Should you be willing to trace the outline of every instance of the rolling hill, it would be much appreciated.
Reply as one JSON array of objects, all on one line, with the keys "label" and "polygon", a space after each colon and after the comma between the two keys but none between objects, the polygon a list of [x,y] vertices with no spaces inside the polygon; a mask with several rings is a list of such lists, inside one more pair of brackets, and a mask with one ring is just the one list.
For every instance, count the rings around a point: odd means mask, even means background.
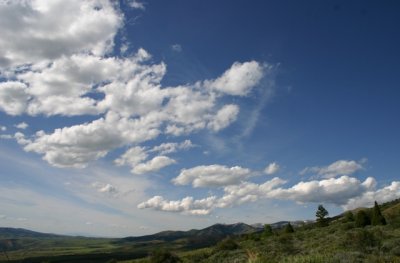
[{"label": "rolling hill", "polygon": [[[271,224],[273,235],[263,233],[263,224],[256,224],[252,226],[243,223],[231,224],[216,224],[203,229],[194,229],[186,231],[164,231],[150,235],[133,237],[117,238],[95,238],[68,236],[36,232],[30,230],[5,227],[0,228],[0,262],[110,262],[148,262],[146,257],[156,251],[162,249],[177,254],[185,262],[251,262],[361,262],[371,260],[367,262],[400,262],[400,200],[395,200],[380,205],[382,213],[387,219],[388,224],[383,226],[375,226],[357,227],[354,222],[345,221],[344,213],[330,218],[328,227],[318,227],[314,222],[295,221],[290,223],[295,227],[295,232],[290,234],[281,230],[289,221],[282,221]],[[365,210],[371,212],[371,208],[360,208],[352,211]]]}]

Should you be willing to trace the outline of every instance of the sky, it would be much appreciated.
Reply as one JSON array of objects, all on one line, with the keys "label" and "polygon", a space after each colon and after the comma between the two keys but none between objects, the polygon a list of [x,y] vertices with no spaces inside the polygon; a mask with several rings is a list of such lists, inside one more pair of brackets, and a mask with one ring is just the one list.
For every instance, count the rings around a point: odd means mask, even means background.
[{"label": "sky", "polygon": [[317,206],[322,203],[332,216],[360,206],[372,206],[374,201],[385,202],[400,197],[398,158],[400,154],[399,89],[400,3],[396,1],[293,1],[245,1],[237,0],[205,1],[73,0],[42,0],[4,1],[0,2],[0,166],[0,226],[25,228],[38,231],[62,234],[113,237],[138,236],[165,230],[200,229],[216,223],[271,223],[283,220],[314,220]]}]

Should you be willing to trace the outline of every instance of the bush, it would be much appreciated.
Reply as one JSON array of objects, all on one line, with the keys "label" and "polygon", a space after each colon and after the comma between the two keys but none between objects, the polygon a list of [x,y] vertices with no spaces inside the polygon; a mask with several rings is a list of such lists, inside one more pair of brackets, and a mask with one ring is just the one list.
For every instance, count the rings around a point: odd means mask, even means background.
[{"label": "bush", "polygon": [[293,233],[294,231],[294,230],[291,224],[290,225],[290,221],[285,227],[284,229],[284,233]]},{"label": "bush", "polygon": [[347,232],[345,238],[343,246],[348,249],[349,248],[354,249],[360,251],[365,251],[379,243],[376,239],[373,233],[370,232],[364,229],[355,229],[350,232]]},{"label": "bush", "polygon": [[218,243],[216,248],[218,249],[216,250],[234,250],[238,248],[239,247],[237,243],[231,238],[226,238]]},{"label": "bush", "polygon": [[264,227],[264,230],[262,234],[263,237],[268,237],[273,235],[273,231],[271,226],[268,224],[267,223]]},{"label": "bush", "polygon": [[343,223],[343,225],[341,227],[342,230],[349,230],[355,228],[355,223],[353,222],[345,222],[347,223]]},{"label": "bush", "polygon": [[344,218],[344,222],[354,222],[354,216],[352,212],[350,211],[349,211],[345,213]]},{"label": "bush", "polygon": [[357,212],[355,222],[357,227],[364,227],[371,224],[370,218],[368,214],[363,210],[361,210]]},{"label": "bush", "polygon": [[153,252],[150,256],[150,263],[175,263],[182,262],[179,257],[164,249],[160,249]]}]

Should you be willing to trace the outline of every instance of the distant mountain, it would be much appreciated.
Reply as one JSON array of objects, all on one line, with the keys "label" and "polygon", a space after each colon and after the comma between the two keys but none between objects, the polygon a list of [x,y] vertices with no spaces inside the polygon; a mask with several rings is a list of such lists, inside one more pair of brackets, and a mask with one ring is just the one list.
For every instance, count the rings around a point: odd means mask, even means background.
[{"label": "distant mountain", "polygon": [[34,238],[39,238],[50,237],[48,238],[57,237],[61,237],[61,235],[52,234],[44,233],[37,232],[25,229],[19,228],[0,227],[0,237],[1,239],[18,238],[23,238],[27,237]]},{"label": "distant mountain", "polygon": [[187,231],[165,231],[150,235],[135,237],[126,237],[116,242],[120,243],[131,242],[135,243],[142,242],[173,242],[175,241],[186,242],[188,247],[202,247],[212,245],[216,243],[222,239],[229,236],[245,234],[257,232],[260,230],[244,223],[237,223],[235,224],[216,224],[206,228],[199,230],[194,229]]}]

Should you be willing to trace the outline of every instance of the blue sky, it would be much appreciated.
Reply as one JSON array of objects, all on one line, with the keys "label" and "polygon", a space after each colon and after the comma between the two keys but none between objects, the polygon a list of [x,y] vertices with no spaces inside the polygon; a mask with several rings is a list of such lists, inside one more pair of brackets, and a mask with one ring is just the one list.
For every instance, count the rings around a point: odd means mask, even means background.
[{"label": "blue sky", "polygon": [[215,223],[270,223],[282,220],[313,219],[317,205],[322,204],[334,215],[344,210],[399,198],[398,163],[400,140],[398,73],[400,6],[396,1],[260,1],[105,1],[37,1],[0,2],[0,165],[0,225],[55,233],[106,236],[142,235],[168,229],[202,228]]}]

